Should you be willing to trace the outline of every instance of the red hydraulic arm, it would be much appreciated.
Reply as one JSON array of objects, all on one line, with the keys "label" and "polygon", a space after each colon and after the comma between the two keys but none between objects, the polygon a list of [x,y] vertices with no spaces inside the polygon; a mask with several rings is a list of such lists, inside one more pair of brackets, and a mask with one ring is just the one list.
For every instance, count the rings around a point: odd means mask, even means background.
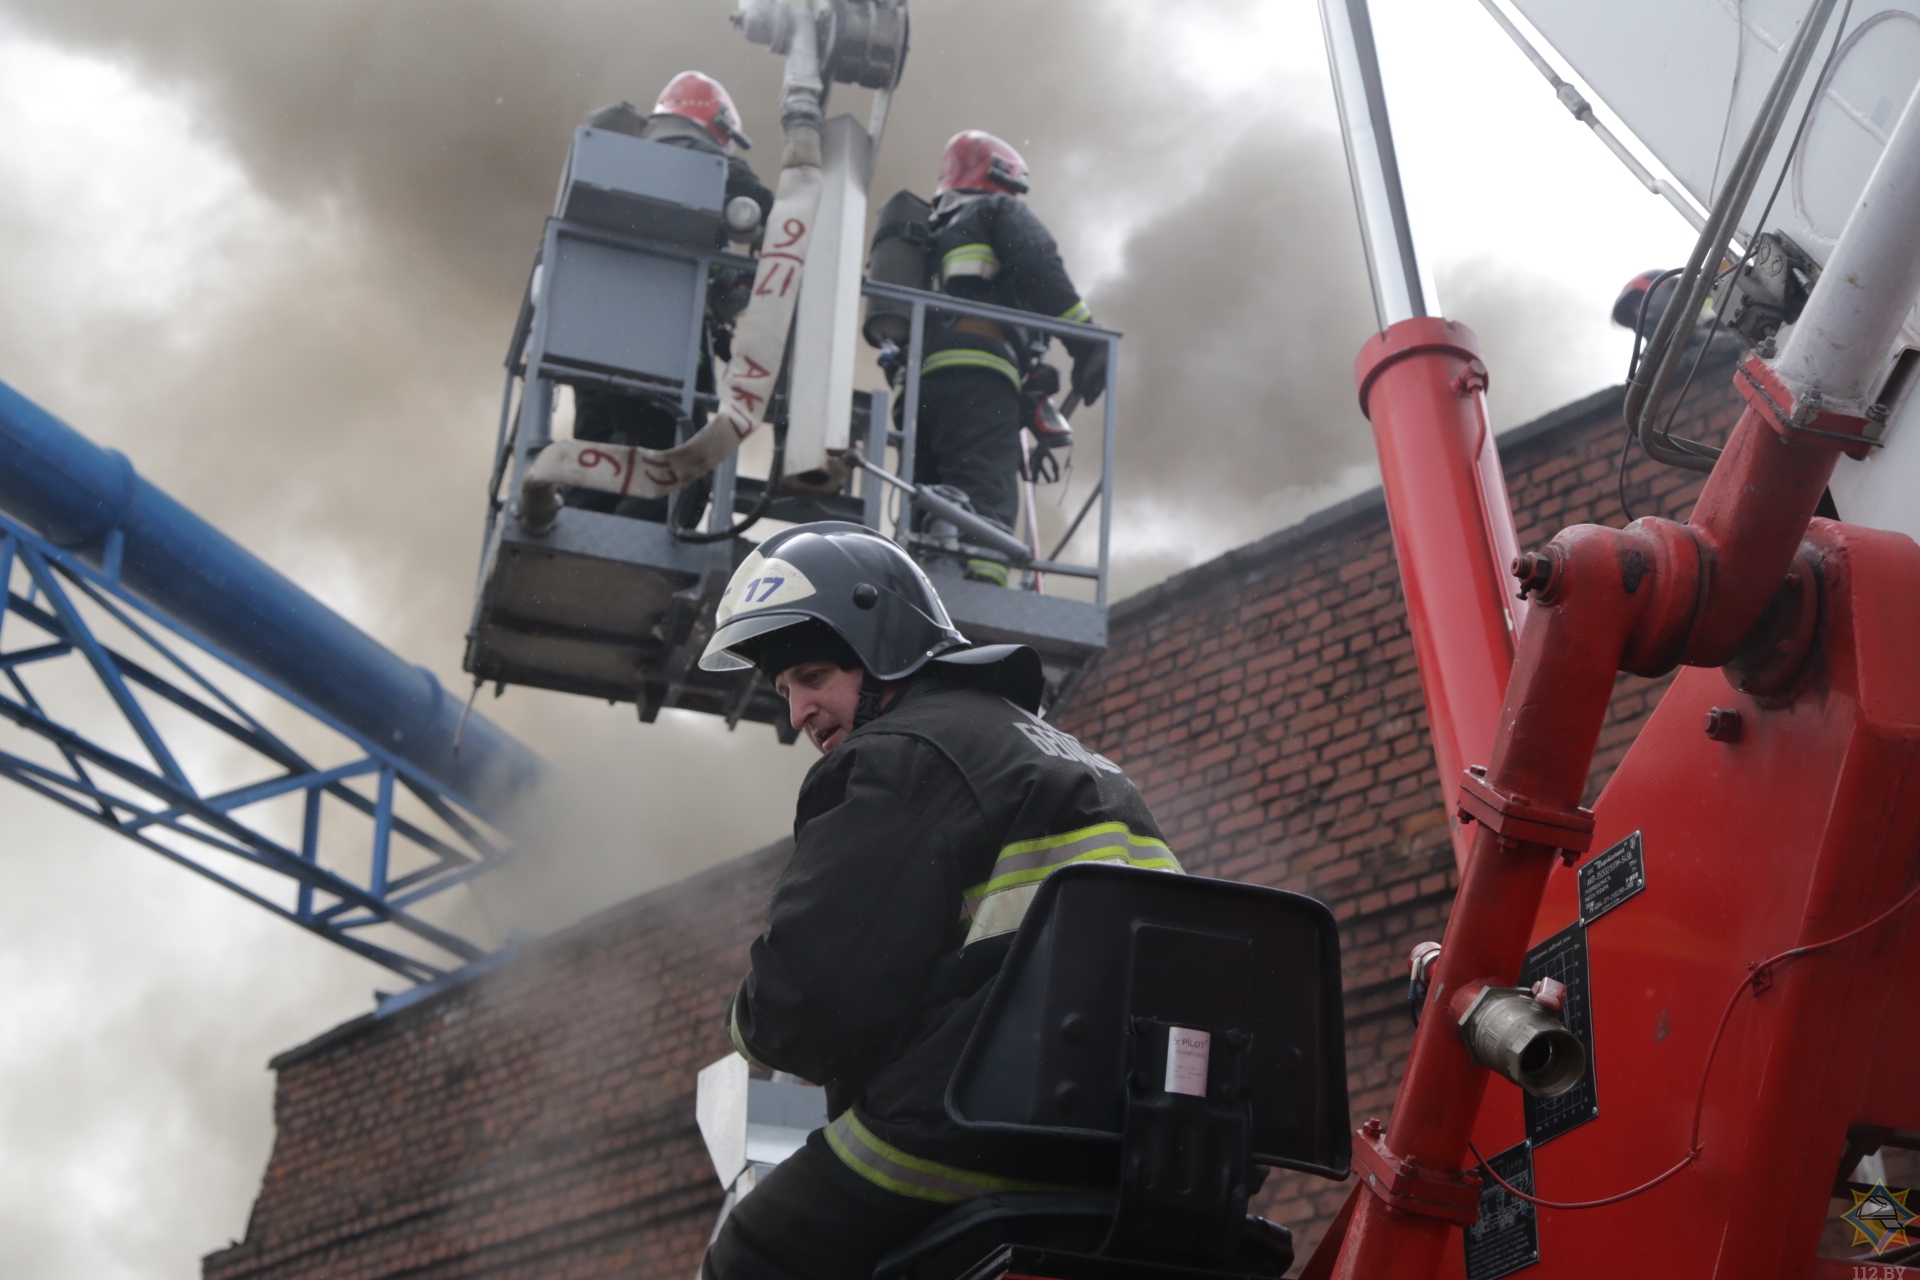
[{"label": "red hydraulic arm", "polygon": [[[1356,365],[1361,407],[1373,424],[1394,541],[1447,811],[1454,814],[1456,782],[1466,765],[1485,759],[1491,748],[1525,605],[1514,599],[1505,571],[1517,549],[1505,484],[1484,407],[1487,372],[1470,329],[1431,315],[1432,293],[1416,259],[1364,0],[1321,0],[1322,15],[1380,332],[1363,347]],[[1456,861],[1463,871],[1471,841],[1462,825],[1450,818]]]},{"label": "red hydraulic arm", "polygon": [[[1750,758],[1751,782],[1805,787],[1817,806],[1803,851],[1752,843],[1728,849],[1695,825],[1697,881],[1738,897],[1742,912],[1759,918],[1783,895],[1806,903],[1795,927],[1809,955],[1871,919],[1842,888],[1851,866],[1897,889],[1913,874],[1912,721],[1920,721],[1911,654],[1886,644],[1908,621],[1920,560],[1905,540],[1822,522],[1808,540],[1810,520],[1841,452],[1863,452],[1873,431],[1866,415],[1920,281],[1920,95],[1906,109],[1776,366],[1750,358],[1736,380],[1748,403],[1687,524],[1643,518],[1623,530],[1576,525],[1512,566],[1532,602],[1485,768],[1469,770],[1460,780],[1459,813],[1474,824],[1472,847],[1389,1128],[1363,1127],[1355,1151],[1364,1178],[1332,1272],[1352,1280],[1422,1280],[1441,1271],[1446,1243],[1477,1213],[1478,1181],[1464,1170],[1490,1073],[1472,1059],[1458,1029],[1461,995],[1517,979],[1555,866],[1588,850],[1596,824],[1580,803],[1617,671],[1656,676],[1680,666],[1725,669],[1725,697],[1742,699],[1767,733]],[[1678,1179],[1716,1179],[1695,1226],[1708,1234],[1703,1275],[1803,1274],[1810,1260],[1769,1256],[1727,1228],[1737,1211],[1760,1221],[1786,1205],[1741,1204],[1812,1161],[1815,1188],[1839,1152],[1751,1141],[1764,1117],[1750,1108],[1748,1127],[1665,1134],[1681,1164],[1697,1164],[1716,1140],[1726,1149],[1712,1166],[1679,1173]],[[1875,1072],[1869,1054],[1840,1059],[1776,1022],[1761,1085],[1769,1132],[1786,1133],[1793,1109],[1832,1095],[1855,1107]],[[1808,786],[1832,775],[1835,761],[1806,755],[1814,716],[1867,726],[1879,717],[1881,746],[1835,737],[1846,769],[1880,757],[1877,787],[1837,781],[1831,795]],[[1406,491],[1430,505],[1392,509],[1398,546],[1450,538],[1471,522],[1409,475]],[[1733,810],[1778,802],[1702,771],[1693,789],[1667,787],[1648,825],[1708,795]],[[1664,948],[1642,949],[1672,965],[1698,962],[1688,949],[1718,949],[1680,918]],[[1728,875],[1739,857],[1793,871],[1775,883],[1745,883]],[[1805,1017],[1852,994],[1844,980],[1825,996],[1796,995]],[[1409,607],[1432,609],[1438,582],[1409,579]],[[1552,1274],[1602,1274],[1602,1266],[1566,1259]],[[1620,1168],[1617,1192],[1660,1170]],[[1891,978],[1858,968],[1853,983],[1880,990]],[[1881,582],[1862,581],[1861,565],[1879,565]],[[1887,607],[1876,607],[1871,591],[1900,593]],[[1768,756],[1767,741],[1802,756]],[[1477,586],[1477,566],[1455,572]]]},{"label": "red hydraulic arm", "polygon": [[1506,572],[1518,552],[1504,479],[1485,409],[1486,370],[1473,333],[1462,324],[1425,316],[1401,320],[1365,343],[1355,365],[1361,407],[1372,423],[1436,759],[1459,867],[1463,873],[1472,835],[1457,819],[1456,786],[1468,765],[1485,759],[1492,746],[1524,602],[1515,597]]}]

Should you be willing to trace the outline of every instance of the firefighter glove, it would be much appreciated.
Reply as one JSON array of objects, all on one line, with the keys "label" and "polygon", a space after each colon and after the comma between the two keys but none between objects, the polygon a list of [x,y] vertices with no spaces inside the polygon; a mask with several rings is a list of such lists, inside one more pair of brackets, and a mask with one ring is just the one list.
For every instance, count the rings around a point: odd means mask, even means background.
[{"label": "firefighter glove", "polygon": [[1089,346],[1074,357],[1072,376],[1072,388],[1083,404],[1090,405],[1096,402],[1106,387],[1108,359],[1106,343],[1097,343]]}]

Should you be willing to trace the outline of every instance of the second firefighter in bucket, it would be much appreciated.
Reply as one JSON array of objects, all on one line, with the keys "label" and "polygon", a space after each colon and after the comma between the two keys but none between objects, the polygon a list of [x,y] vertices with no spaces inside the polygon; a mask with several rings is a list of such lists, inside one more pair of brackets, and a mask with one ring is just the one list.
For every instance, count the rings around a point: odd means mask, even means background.
[{"label": "second firefighter in bucket", "polygon": [[[1019,434],[1031,411],[1023,397],[1053,389],[1058,375],[1041,361],[1048,339],[997,320],[929,312],[922,360],[914,481],[959,491],[976,512],[1012,531],[1019,507],[1017,481],[1023,464]],[[1012,146],[987,133],[971,130],[955,135],[945,147],[925,239],[926,287],[958,298],[1084,323],[1092,318],[1067,273],[1052,234],[1021,198],[1029,190],[1027,163]],[[1106,346],[1100,339],[1066,340],[1072,360],[1072,389],[1081,403],[1093,403],[1106,387]],[[1007,566],[991,555],[972,552],[965,561],[967,577],[1007,585]],[[884,218],[875,243],[897,232]]]}]

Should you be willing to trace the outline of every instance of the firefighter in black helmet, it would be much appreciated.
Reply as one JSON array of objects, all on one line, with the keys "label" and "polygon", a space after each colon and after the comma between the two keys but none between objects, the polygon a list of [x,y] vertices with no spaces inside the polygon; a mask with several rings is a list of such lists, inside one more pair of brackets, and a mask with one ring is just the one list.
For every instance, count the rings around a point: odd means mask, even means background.
[{"label": "firefighter in black helmet", "polygon": [[[1016,480],[1021,464],[1022,393],[1032,378],[1058,375],[1039,366],[1047,339],[996,321],[929,312],[921,382],[915,481],[953,486],[966,494],[975,512],[1012,529],[1018,508]],[[944,150],[928,232],[927,257],[931,288],[962,298],[1079,322],[1092,319],[1067,273],[1050,232],[1021,198],[1029,189],[1027,163],[1012,146],[990,134],[971,129],[954,136]],[[1065,343],[1073,360],[1071,384],[1083,404],[1096,402],[1106,385],[1106,345],[1089,338]],[[1007,567],[987,556],[968,561],[969,576],[1006,585]]]},{"label": "firefighter in black helmet", "polygon": [[927,577],[895,543],[859,525],[818,522],[773,535],[736,571],[721,604],[704,669],[757,668],[789,700],[793,722],[823,754],[801,786],[793,848],[728,1015],[733,1044],[751,1062],[825,1085],[830,1123],[738,1203],[707,1252],[708,1280],[833,1280],[870,1274],[876,1262],[963,1200],[1006,1189],[1116,1186],[1115,1160],[1025,1137],[986,1139],[953,1126],[943,1104],[949,1077],[1020,920],[1040,881],[1065,863],[1098,859],[1179,873],[1180,867],[1143,799],[1119,767],[1038,716],[1044,683],[1037,654],[1021,645],[972,646],[954,627]]}]

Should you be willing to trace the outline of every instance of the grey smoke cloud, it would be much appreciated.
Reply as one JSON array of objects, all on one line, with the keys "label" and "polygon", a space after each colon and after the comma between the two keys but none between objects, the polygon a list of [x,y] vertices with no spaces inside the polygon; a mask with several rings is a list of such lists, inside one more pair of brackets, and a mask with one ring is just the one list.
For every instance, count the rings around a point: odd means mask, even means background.
[{"label": "grey smoke cloud", "polygon": [[[727,28],[728,5],[272,3],[201,0],[160,10],[127,0],[74,5],[12,0],[13,19],[75,48],[106,53],[187,94],[204,129],[232,151],[252,192],[299,226],[291,240],[251,254],[225,297],[188,300],[184,312],[67,335],[62,377],[20,379],[97,437],[127,449],[148,473],[456,687],[503,345],[569,131],[588,109],[622,97],[644,102],[675,69],[698,64],[735,91],[765,174],[777,163],[777,61]],[[1112,6],[924,3],[873,189],[928,188],[943,140],[960,127],[992,128],[1024,147],[1036,171],[1035,204],[1052,225],[1102,317],[1129,331],[1123,368],[1121,587],[1146,581],[1304,512],[1268,501],[1366,463],[1344,368],[1366,325],[1343,171],[1325,132],[1271,115],[1223,112],[1159,57],[1151,32]],[[757,729],[725,740],[699,729],[635,729],[624,712],[518,691],[489,709],[571,763],[585,830],[640,829],[651,855],[627,883],[766,839],[785,822],[782,805],[713,808],[753,816],[733,827],[682,809],[617,822],[593,797],[638,794],[599,777],[666,778],[686,758],[701,760],[718,796],[770,773],[764,795],[789,795],[806,760]],[[866,94],[842,87],[833,106],[865,116]]]},{"label": "grey smoke cloud", "polygon": [[[456,690],[506,336],[571,129],[588,110],[623,97],[644,105],[672,72],[696,65],[724,79],[739,101],[763,177],[778,163],[777,61],[730,31],[727,0],[407,0],[0,0],[0,44],[15,33],[119,64],[175,103],[227,168],[144,169],[137,154],[69,157],[74,191],[109,161],[136,203],[164,203],[199,267],[178,281],[96,218],[80,241],[57,194],[45,208],[0,192],[0,377],[45,403]],[[1101,319],[1125,330],[1117,546],[1120,594],[1369,484],[1371,446],[1352,399],[1350,360],[1372,323],[1341,158],[1324,118],[1296,107],[1325,93],[1316,80],[1232,100],[1208,93],[1127,4],[1089,0],[917,0],[914,48],[874,183],[876,202],[903,185],[928,191],[942,142],[959,128],[986,127],[1021,146],[1036,171],[1034,198]],[[10,839],[0,885],[42,919],[0,943],[0,970],[18,977],[3,1008],[42,1033],[1,1053],[0,1159],[0,1273],[58,1279],[197,1276],[197,1255],[238,1234],[271,1137],[263,1057],[363,1008],[382,975],[149,858],[78,825],[20,793],[0,793]],[[809,756],[760,729],[672,715],[639,727],[631,710],[518,689],[479,704],[553,759],[566,785],[549,798],[560,840],[484,898],[479,914],[505,927],[546,928],[779,835]],[[1523,278],[1460,295],[1491,349],[1499,411],[1503,352],[1540,351],[1539,329],[1508,319],[1534,300]],[[64,121],[46,119],[0,148],[65,145]],[[1181,11],[1231,20],[1254,0],[1212,0]],[[865,116],[866,94],[841,89],[834,107]],[[1550,373],[1527,395],[1551,404]],[[1318,40],[1305,5],[1300,38]]]}]

